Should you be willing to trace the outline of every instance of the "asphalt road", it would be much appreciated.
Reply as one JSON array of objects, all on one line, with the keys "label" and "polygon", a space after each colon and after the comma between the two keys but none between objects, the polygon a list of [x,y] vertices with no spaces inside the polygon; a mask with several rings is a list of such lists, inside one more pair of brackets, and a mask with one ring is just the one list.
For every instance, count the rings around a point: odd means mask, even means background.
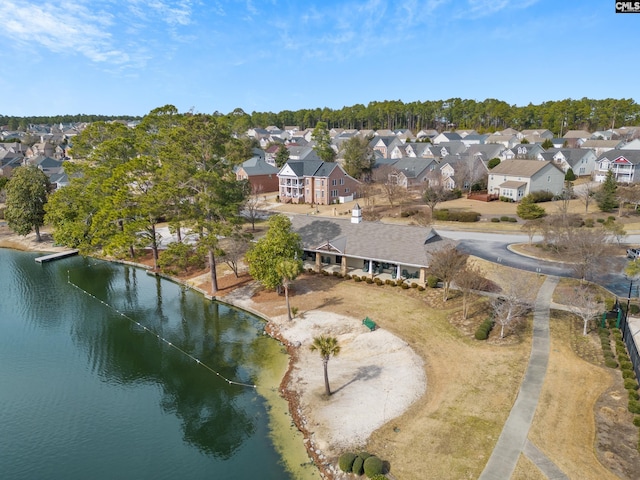
[{"label": "asphalt road", "polygon": [[[459,242],[458,247],[461,251],[488,261],[511,267],[543,274],[565,277],[576,277],[571,265],[558,262],[551,262],[528,257],[513,252],[508,249],[508,245],[515,243],[524,243],[529,241],[528,235],[473,232],[457,231],[441,229],[436,229],[441,236],[453,239]],[[591,280],[610,290],[616,295],[625,299],[629,296],[630,280],[624,276],[623,270],[628,261],[626,258],[616,257],[609,262],[609,271],[596,274]],[[637,244],[640,239],[638,235],[632,235],[626,239],[632,243]],[[632,297],[638,297],[639,282],[632,289]],[[538,236],[533,238],[534,242],[539,240]]]}]

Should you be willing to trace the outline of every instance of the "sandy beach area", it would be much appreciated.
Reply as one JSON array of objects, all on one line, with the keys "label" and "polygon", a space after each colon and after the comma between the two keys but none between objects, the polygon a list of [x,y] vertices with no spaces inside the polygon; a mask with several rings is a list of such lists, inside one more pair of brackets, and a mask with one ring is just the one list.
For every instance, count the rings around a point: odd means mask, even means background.
[{"label": "sandy beach area", "polygon": [[[288,321],[282,300],[282,313],[265,312],[263,306],[253,298],[260,285],[252,282],[228,293],[220,300],[260,315],[268,321],[267,331],[286,346],[290,356],[290,365],[280,387],[280,393],[289,403],[291,416],[303,434],[307,451],[326,478],[347,478],[337,467],[337,457],[346,450],[357,451],[364,447],[369,437],[375,430],[403,413],[426,392],[427,383],[423,361],[405,341],[383,329],[370,330],[362,324],[362,319],[349,317],[320,309],[305,311],[292,320]],[[51,252],[65,250],[60,247],[54,247],[51,239],[45,231],[42,242],[36,242],[34,233],[22,238],[14,234],[3,224],[0,228],[0,247],[34,251]],[[329,361],[328,370],[332,393],[328,398],[325,394],[322,360],[318,353],[310,350],[313,338],[320,335],[337,337],[341,349],[340,354]],[[296,302],[304,305],[304,295],[315,293],[298,290]]]}]

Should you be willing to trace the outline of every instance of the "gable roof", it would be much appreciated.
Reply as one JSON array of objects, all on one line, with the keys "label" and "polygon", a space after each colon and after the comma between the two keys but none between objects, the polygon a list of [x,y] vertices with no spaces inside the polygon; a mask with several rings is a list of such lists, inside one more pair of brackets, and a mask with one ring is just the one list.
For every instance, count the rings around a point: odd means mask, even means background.
[{"label": "gable roof", "polygon": [[630,150],[615,149],[602,153],[596,160],[596,162],[600,162],[604,160],[608,160],[612,162],[622,158],[635,165],[640,164],[640,150]]},{"label": "gable roof", "polygon": [[240,166],[246,173],[249,176],[276,174],[279,172],[279,169],[267,163],[262,157],[258,156],[254,156],[241,164]]},{"label": "gable roof", "polygon": [[564,174],[558,167],[551,163],[545,161],[535,160],[521,160],[512,159],[508,160],[504,160],[490,171],[490,174],[508,175],[512,176],[527,177],[532,177],[540,171],[550,166],[556,169],[563,175]]},{"label": "gable roof", "polygon": [[355,224],[346,219],[321,218],[304,215],[289,215],[293,230],[300,235],[305,251],[336,251],[341,254],[354,258],[359,258],[419,267],[425,267],[429,265],[429,254],[442,248],[455,245],[454,241],[442,238],[434,229],[430,228],[415,226],[388,224],[366,221]]}]

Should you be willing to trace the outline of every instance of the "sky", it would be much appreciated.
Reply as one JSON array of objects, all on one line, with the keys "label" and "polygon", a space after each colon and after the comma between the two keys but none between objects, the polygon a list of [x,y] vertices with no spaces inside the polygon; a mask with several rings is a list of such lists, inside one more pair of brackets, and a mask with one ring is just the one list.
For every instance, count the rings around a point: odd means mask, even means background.
[{"label": "sky", "polygon": [[637,51],[640,40],[640,14],[616,14],[614,0],[304,0],[0,0],[0,115],[30,116],[68,114],[143,115],[157,107],[172,104],[181,112],[228,113],[239,107],[247,113],[349,106],[387,100],[416,101],[495,98],[519,106],[569,98],[631,98],[640,101],[640,64]]}]

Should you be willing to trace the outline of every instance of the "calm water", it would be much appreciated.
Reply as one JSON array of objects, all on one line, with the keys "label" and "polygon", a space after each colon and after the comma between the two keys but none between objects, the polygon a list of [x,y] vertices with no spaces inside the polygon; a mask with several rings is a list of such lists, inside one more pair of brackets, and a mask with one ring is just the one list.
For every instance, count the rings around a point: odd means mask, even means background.
[{"label": "calm water", "polygon": [[[0,249],[0,479],[291,479],[285,470],[269,436],[267,406],[253,388],[232,385],[133,322],[140,323],[229,379],[254,385],[262,365],[280,349],[275,341],[262,335],[263,322],[247,314],[207,301],[203,297],[170,282],[159,280],[138,269],[77,257],[42,265],[34,263],[35,254]],[[96,297],[91,297],[67,282],[67,278]]]}]

